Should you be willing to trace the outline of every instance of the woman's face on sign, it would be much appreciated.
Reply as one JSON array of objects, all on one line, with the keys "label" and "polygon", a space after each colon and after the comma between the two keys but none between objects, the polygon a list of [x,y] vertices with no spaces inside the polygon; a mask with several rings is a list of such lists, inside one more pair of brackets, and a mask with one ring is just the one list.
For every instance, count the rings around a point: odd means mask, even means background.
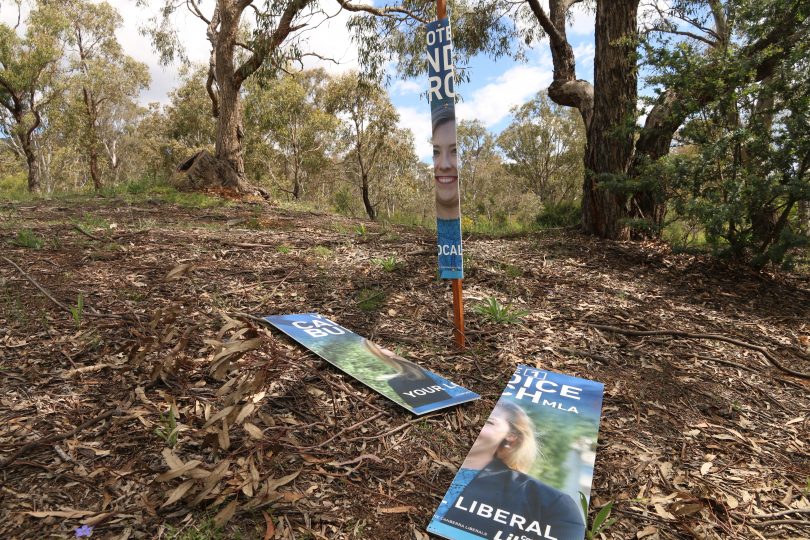
[{"label": "woman's face on sign", "polygon": [[505,415],[496,408],[487,420],[478,437],[471,451],[481,455],[494,456],[505,440],[509,439],[510,431],[510,425]]},{"label": "woman's face on sign", "polygon": [[434,172],[436,187],[436,194],[437,216],[443,219],[454,219],[460,217],[458,180],[455,120],[439,125],[433,133],[433,152]]}]

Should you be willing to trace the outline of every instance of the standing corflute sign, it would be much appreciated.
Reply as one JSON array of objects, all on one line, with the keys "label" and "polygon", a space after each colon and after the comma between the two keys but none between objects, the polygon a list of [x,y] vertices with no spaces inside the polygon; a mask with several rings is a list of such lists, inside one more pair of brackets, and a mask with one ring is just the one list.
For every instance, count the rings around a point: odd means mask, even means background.
[{"label": "standing corflute sign", "polygon": [[443,0],[439,0],[437,8],[438,19],[428,24],[427,31],[428,73],[429,77],[428,98],[431,108],[433,154],[436,200],[439,274],[442,279],[451,279],[453,286],[455,335],[458,346],[464,348],[463,310],[461,288],[463,273],[460,194],[459,184],[457,150],[453,56],[451,30]]}]

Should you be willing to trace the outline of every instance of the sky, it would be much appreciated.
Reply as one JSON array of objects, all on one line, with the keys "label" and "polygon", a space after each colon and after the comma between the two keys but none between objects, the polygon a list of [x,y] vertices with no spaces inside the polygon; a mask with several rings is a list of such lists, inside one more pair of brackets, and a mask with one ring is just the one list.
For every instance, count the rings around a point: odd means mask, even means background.
[{"label": "sky", "polygon": [[[548,87],[552,78],[552,63],[547,41],[536,44],[527,54],[528,62],[520,63],[504,58],[494,61],[482,56],[473,58],[470,63],[470,81],[456,86],[463,101],[457,104],[456,115],[461,120],[480,120],[491,132],[498,133],[508,125],[511,108],[525,103],[539,91]],[[148,0],[147,6],[138,6],[136,0],[109,0],[122,14],[123,24],[116,34],[126,53],[149,66],[153,83],[139,96],[143,105],[152,102],[168,103],[168,93],[179,84],[180,62],[163,67],[148,38],[141,35],[140,30],[157,12],[163,0]],[[316,30],[306,33],[308,42],[305,47],[337,59],[338,64],[312,59],[307,61],[308,67],[320,65],[333,74],[357,68],[357,52],[345,27],[350,14],[340,12],[335,0],[321,0],[326,12],[337,16],[319,24]],[[418,157],[426,160],[431,156],[432,148],[428,141],[431,127],[429,105],[420,95],[427,85],[426,79],[395,80],[389,89],[391,98],[400,115],[400,127],[412,129]],[[593,14],[576,6],[568,30],[568,37],[576,56],[578,78],[592,81],[592,64],[594,52],[593,27]],[[182,8],[175,16],[174,22],[180,30],[188,58],[192,62],[207,64],[211,47],[205,36],[205,24]],[[11,3],[0,1],[0,21],[13,24],[16,20],[16,10]],[[211,0],[204,0],[200,3],[210,11]]]}]

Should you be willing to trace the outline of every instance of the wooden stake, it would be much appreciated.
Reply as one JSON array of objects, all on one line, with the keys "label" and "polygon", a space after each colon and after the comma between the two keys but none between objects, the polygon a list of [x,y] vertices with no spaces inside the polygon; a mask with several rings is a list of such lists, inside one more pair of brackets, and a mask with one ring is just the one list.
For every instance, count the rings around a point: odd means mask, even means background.
[{"label": "wooden stake", "polygon": [[464,313],[462,289],[462,279],[453,279],[452,282],[453,297],[454,317],[454,336],[457,347],[463,351],[465,347],[464,318]]},{"label": "wooden stake", "polygon": [[441,19],[446,17],[447,16],[446,11],[446,0],[437,0],[437,19]]}]

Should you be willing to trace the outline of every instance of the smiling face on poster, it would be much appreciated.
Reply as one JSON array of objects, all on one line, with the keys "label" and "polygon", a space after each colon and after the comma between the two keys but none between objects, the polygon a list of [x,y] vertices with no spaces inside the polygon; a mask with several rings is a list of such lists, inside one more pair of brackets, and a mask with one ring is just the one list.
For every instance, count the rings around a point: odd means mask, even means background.
[{"label": "smiling face on poster", "polygon": [[433,131],[432,135],[437,219],[460,219],[460,199],[458,173],[456,127],[454,111],[448,107],[443,107],[433,118]]},{"label": "smiling face on poster", "polygon": [[438,259],[441,279],[463,279],[463,261],[461,231],[460,189],[459,184],[455,108],[454,73],[452,57],[452,37],[448,18],[444,18],[428,24],[427,33],[429,86],[428,91],[428,100],[431,107],[433,157],[436,199]]}]

